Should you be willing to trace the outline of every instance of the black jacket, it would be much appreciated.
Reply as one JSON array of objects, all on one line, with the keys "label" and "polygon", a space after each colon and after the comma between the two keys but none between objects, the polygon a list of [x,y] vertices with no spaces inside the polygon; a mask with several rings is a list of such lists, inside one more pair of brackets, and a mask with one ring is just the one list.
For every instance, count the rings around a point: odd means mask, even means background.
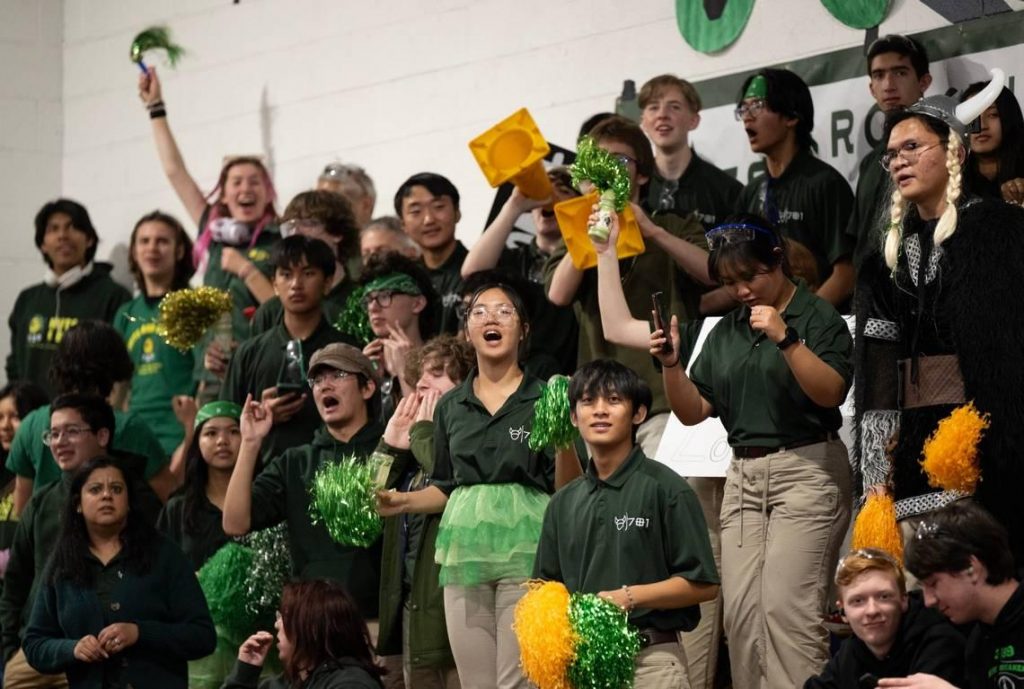
[{"label": "black jacket", "polygon": [[1010,689],[1024,687],[1024,586],[1019,586],[999,613],[993,625],[978,623],[970,636],[967,647],[967,686],[971,689]]}]

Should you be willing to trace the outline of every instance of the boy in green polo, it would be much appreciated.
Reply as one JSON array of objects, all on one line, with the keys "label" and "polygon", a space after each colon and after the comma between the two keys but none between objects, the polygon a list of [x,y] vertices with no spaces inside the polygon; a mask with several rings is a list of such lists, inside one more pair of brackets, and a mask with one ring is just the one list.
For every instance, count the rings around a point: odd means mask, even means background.
[{"label": "boy in green polo", "polygon": [[598,359],[580,368],[570,381],[569,396],[572,421],[592,452],[585,474],[554,494],[547,508],[535,563],[534,577],[563,582],[571,592],[595,593],[621,607],[639,630],[643,647],[636,659],[635,689],[688,686],[685,655],[676,633],[695,628],[700,616],[698,604],[716,596],[719,582],[700,504],[685,480],[666,467],[646,457],[635,441],[636,428],[645,418],[651,403],[651,390],[635,372],[614,360]]}]

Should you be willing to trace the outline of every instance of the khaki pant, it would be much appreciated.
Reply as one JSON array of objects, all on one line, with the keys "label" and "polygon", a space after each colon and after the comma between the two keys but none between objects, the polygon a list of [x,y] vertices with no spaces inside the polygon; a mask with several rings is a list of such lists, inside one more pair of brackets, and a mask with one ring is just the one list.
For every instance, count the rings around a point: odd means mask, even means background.
[{"label": "khaki pant", "polygon": [[728,637],[734,689],[789,689],[802,686],[807,678],[818,673],[828,660],[828,635],[822,623],[829,581],[834,573],[839,548],[851,516],[851,474],[845,446],[838,440],[783,451],[757,459],[733,459],[728,471],[722,513],[722,583],[725,631]]},{"label": "khaki pant", "polygon": [[415,668],[411,664],[409,656],[409,639],[410,617],[409,604],[407,600],[403,610],[403,673],[406,689],[460,689],[459,675],[455,667],[437,667]]},{"label": "khaki pant", "polygon": [[636,659],[636,668],[633,685],[633,689],[690,689],[691,686],[688,679],[686,652],[679,644],[668,643],[652,646],[641,650]]},{"label": "khaki pant", "polygon": [[514,607],[525,593],[521,579],[510,579],[469,587],[448,585],[443,589],[447,630],[462,689],[531,689],[531,685],[521,673],[518,641],[512,629]]},{"label": "khaki pant", "polygon": [[669,413],[662,413],[650,417],[643,422],[637,429],[637,442],[646,456],[653,459],[656,453],[669,418]]},{"label": "khaki pant", "polygon": [[[700,605],[701,620],[694,630],[680,634],[688,664],[689,678],[691,689],[711,689],[714,685],[722,632],[722,596],[720,592],[716,598]],[[721,572],[721,524],[720,517],[726,479],[715,477],[689,477],[687,481],[698,497],[707,524],[709,538],[717,569]]]},{"label": "khaki pant", "polygon": [[[388,671],[381,679],[384,689],[404,689],[402,660],[402,656],[398,655],[392,655],[388,656],[376,656],[377,659]],[[379,620],[375,619],[368,619],[366,622],[370,636],[371,643],[375,649],[379,635]]]},{"label": "khaki pant", "polygon": [[28,664],[23,651],[20,648],[6,665],[4,675],[4,689],[65,689],[69,686],[65,674],[51,675],[46,675],[38,673]]}]

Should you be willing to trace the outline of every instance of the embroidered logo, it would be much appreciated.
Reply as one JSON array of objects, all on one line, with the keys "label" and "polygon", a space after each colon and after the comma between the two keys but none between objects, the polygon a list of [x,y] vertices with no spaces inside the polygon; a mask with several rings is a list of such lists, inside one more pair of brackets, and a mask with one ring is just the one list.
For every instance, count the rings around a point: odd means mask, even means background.
[{"label": "embroidered logo", "polygon": [[614,517],[614,521],[617,531],[627,531],[631,528],[646,528],[650,526],[650,518],[642,517],[631,517],[627,513],[620,517]]},{"label": "embroidered logo", "polygon": [[530,431],[524,429],[524,425],[517,428],[509,427],[509,434],[512,441],[520,442],[521,443],[528,440],[530,435]]}]

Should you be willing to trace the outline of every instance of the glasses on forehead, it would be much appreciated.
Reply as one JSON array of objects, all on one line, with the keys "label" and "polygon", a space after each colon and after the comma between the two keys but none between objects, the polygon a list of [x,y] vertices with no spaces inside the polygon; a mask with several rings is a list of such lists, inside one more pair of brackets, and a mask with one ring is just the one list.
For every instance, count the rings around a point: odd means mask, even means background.
[{"label": "glasses on forehead", "polygon": [[767,102],[762,98],[756,98],[739,104],[734,111],[734,116],[737,121],[742,121],[748,115],[752,117],[758,116],[761,112],[765,110],[767,106]]},{"label": "glasses on forehead", "polygon": [[355,176],[366,175],[365,171],[361,167],[340,163],[331,163],[326,165],[321,175],[321,178],[342,179],[347,179],[348,177]]},{"label": "glasses on forehead", "polygon": [[314,219],[291,219],[281,223],[279,229],[282,237],[287,238],[299,234],[300,230],[308,232],[312,232],[325,229],[322,221]]},{"label": "glasses on forehead", "polygon": [[922,145],[915,141],[907,141],[898,149],[889,149],[882,156],[879,162],[884,170],[889,171],[893,163],[898,157],[910,165],[915,164],[923,153],[948,142],[941,140],[935,143],[927,145]]},{"label": "glasses on forehead", "polygon": [[706,232],[705,236],[709,249],[713,251],[727,245],[737,244],[752,241],[759,235],[765,236],[772,240],[773,245],[777,243],[774,233],[760,226],[744,223],[720,225]]}]

